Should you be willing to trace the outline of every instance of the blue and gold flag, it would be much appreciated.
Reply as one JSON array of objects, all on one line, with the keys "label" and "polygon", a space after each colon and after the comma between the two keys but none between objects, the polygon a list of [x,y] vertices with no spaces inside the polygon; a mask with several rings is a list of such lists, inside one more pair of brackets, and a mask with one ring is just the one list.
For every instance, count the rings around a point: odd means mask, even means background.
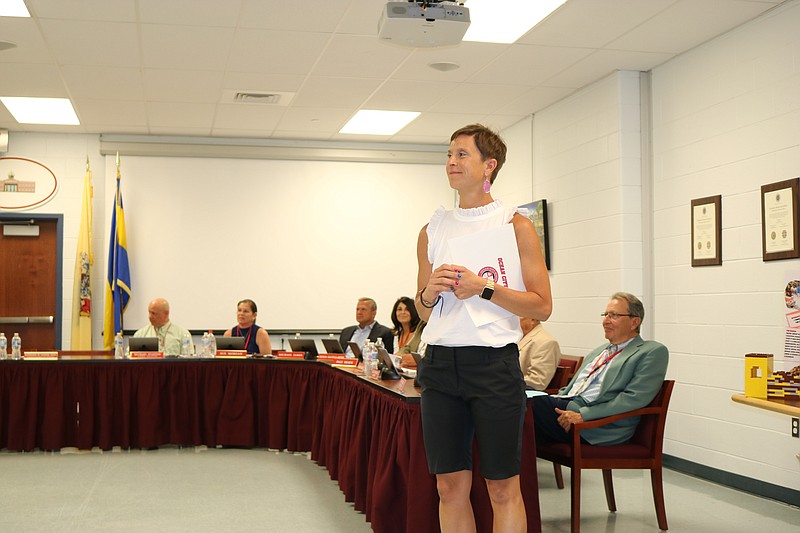
[{"label": "blue and gold flag", "polygon": [[123,329],[123,314],[132,295],[131,288],[129,259],[128,255],[123,203],[120,186],[121,176],[118,161],[117,170],[115,204],[111,224],[105,304],[104,329],[103,337],[104,349],[113,349],[115,334]]}]

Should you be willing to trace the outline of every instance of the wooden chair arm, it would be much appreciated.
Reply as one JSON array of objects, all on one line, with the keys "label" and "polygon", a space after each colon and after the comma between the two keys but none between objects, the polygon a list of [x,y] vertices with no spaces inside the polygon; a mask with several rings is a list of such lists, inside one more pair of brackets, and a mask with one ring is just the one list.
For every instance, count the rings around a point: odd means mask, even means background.
[{"label": "wooden chair arm", "polygon": [[636,416],[659,414],[663,409],[659,407],[644,407],[638,409],[606,417],[578,423],[573,425],[574,430],[578,433],[582,430],[592,429],[606,425],[615,422],[619,420]]}]

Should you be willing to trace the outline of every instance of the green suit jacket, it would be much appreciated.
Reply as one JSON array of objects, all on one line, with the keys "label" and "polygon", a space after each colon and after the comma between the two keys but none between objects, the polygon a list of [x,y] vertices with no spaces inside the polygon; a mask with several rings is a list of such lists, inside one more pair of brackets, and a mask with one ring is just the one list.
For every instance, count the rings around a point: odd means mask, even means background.
[{"label": "green suit jacket", "polygon": [[[596,400],[589,402],[580,397],[575,397],[566,408],[580,413],[583,419],[588,421],[626,412],[644,407],[650,403],[659,391],[665,379],[669,356],[667,348],[656,341],[645,341],[638,335],[615,357],[611,361],[602,382],[599,395]],[[631,417],[602,427],[580,432],[582,437],[592,444],[599,445],[609,445],[623,443],[632,437],[640,417]],[[576,380],[582,368],[592,362],[608,345],[604,344],[587,355],[581,367],[575,374],[569,384],[560,390],[560,394],[565,394]]]}]

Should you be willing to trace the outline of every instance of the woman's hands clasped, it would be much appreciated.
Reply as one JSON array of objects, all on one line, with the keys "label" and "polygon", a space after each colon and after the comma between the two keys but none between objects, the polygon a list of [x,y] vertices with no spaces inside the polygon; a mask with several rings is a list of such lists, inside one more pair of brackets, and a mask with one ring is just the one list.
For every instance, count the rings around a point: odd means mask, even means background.
[{"label": "woman's hands clasped", "polygon": [[461,265],[443,264],[438,267],[432,272],[424,292],[425,301],[431,301],[443,293],[449,292],[455,295],[458,299],[463,300],[479,294],[482,292],[486,284],[486,279],[479,276]]}]

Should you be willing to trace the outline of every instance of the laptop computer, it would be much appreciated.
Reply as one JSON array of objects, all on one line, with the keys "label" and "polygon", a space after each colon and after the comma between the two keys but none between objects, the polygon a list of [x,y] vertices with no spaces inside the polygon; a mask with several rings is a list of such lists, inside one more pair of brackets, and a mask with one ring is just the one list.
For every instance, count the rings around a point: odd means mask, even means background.
[{"label": "laptop computer", "polygon": [[379,362],[382,363],[381,379],[386,380],[394,380],[400,378],[400,374],[387,350],[384,348],[378,348],[377,353]]},{"label": "laptop computer", "polygon": [[344,354],[345,352],[338,340],[333,338],[323,338],[322,343],[327,353],[332,354]]},{"label": "laptop computer", "polygon": [[128,342],[129,350],[132,352],[159,352],[158,337],[129,337]]},{"label": "laptop computer", "polygon": [[216,344],[217,349],[226,350],[245,350],[245,337],[229,337],[221,336],[215,338]]},{"label": "laptop computer", "polygon": [[417,368],[414,377],[414,386],[416,387],[420,387],[419,381],[418,379],[420,362],[423,356],[418,352],[411,352],[412,358],[413,356],[415,363],[416,361]]},{"label": "laptop computer", "polygon": [[351,341],[347,343],[353,354],[358,360],[359,362],[363,362],[363,358],[360,346],[355,342]]},{"label": "laptop computer", "polygon": [[306,359],[313,360],[317,360],[318,352],[314,339],[306,339],[290,338],[288,340],[290,347],[293,352],[306,352]]}]

